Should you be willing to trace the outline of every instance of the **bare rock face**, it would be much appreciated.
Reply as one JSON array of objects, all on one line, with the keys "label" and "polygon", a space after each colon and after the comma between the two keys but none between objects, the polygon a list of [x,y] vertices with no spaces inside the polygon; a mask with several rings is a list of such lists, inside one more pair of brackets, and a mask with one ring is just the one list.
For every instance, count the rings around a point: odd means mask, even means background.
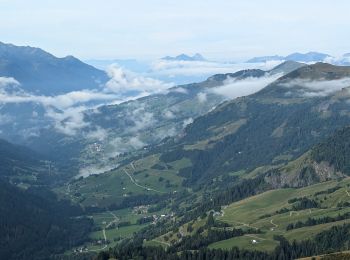
[{"label": "bare rock face", "polygon": [[327,162],[322,162],[318,163],[314,161],[312,165],[315,171],[315,172],[319,177],[321,182],[324,181],[331,179],[341,178],[346,176],[344,174],[340,172],[335,170],[333,166],[329,165],[329,163]]},{"label": "bare rock face", "polygon": [[330,166],[328,162],[324,162],[318,163],[313,161],[303,165],[297,169],[287,170],[282,168],[269,172],[265,177],[265,181],[271,185],[274,188],[295,187],[293,188],[303,187],[330,180],[344,177],[344,174],[335,170],[333,166]]}]

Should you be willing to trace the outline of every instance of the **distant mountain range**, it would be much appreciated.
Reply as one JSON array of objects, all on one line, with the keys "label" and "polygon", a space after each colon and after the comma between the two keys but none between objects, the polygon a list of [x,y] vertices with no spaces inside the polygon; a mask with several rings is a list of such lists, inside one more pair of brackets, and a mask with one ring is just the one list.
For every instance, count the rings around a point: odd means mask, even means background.
[{"label": "distant mountain range", "polygon": [[197,53],[192,56],[187,55],[185,54],[181,54],[177,56],[174,57],[170,56],[163,57],[162,60],[175,61],[206,61],[206,60],[201,54]]},{"label": "distant mountain range", "polygon": [[327,58],[331,58],[331,56],[327,54],[317,52],[299,53],[296,52],[286,56],[281,56],[277,55],[273,56],[269,56],[255,57],[246,61],[249,63],[254,63],[272,61],[278,61],[287,60],[301,62],[318,62],[323,61]]},{"label": "distant mountain range", "polygon": [[271,61],[281,61],[285,59],[285,57],[277,55],[272,55],[274,56],[268,56],[254,57],[248,60],[247,63],[257,63]]},{"label": "distant mountain range", "polygon": [[350,66],[350,53],[347,53],[345,54],[339,59],[338,64],[349,66]]},{"label": "distant mountain range", "polygon": [[35,48],[27,46],[17,46],[0,42],[0,77],[11,77],[19,81],[23,89],[27,91],[39,94],[52,95],[60,94],[83,89],[95,89],[108,80],[107,74],[104,72],[84,63],[78,59],[72,56],[68,56],[63,58],[58,58],[47,52],[39,48]]}]

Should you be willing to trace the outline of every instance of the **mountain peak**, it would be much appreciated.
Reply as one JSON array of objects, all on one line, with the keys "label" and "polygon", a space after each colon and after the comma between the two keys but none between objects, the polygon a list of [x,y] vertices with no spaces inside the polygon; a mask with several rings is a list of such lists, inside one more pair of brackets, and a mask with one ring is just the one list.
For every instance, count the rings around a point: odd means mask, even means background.
[{"label": "mountain peak", "polygon": [[301,67],[306,66],[306,64],[294,61],[285,61],[275,67],[269,71],[267,71],[271,74],[276,74],[280,73],[287,74]]},{"label": "mountain peak", "polygon": [[275,61],[284,60],[284,57],[282,56],[276,55],[272,55],[274,56],[267,56],[255,57],[248,60],[247,63],[259,63],[271,61]]},{"label": "mountain peak", "polygon": [[12,77],[21,83],[22,88],[27,91],[48,95],[52,95],[70,92],[75,90],[99,88],[99,83],[96,81],[105,82],[108,80],[106,73],[80,61],[80,60],[72,56],[67,56],[63,58],[59,58],[39,48],[27,46],[18,46],[0,42],[0,57],[1,59],[0,76],[7,77]]},{"label": "mountain peak", "polygon": [[201,54],[197,53],[192,56],[183,53],[174,57],[170,56],[163,57],[162,60],[177,61],[205,61],[205,59]]},{"label": "mountain peak", "polygon": [[311,62],[324,61],[326,58],[331,57],[330,55],[323,53],[311,51],[310,52],[304,53],[298,53],[300,52],[293,53],[285,57],[286,60],[289,60],[301,62]]},{"label": "mountain peak", "polygon": [[[287,99],[286,98],[320,96],[329,95],[341,89],[343,84],[340,84],[341,86],[334,85],[331,81],[350,77],[350,66],[338,66],[321,62],[310,65],[306,65],[296,69],[289,73],[279,78],[255,94],[253,94],[260,97],[277,98]],[[319,84],[319,82],[324,82],[323,84]]]},{"label": "mountain peak", "polygon": [[322,62],[318,62],[312,65],[304,66],[288,74],[283,77],[281,77],[285,79],[290,78],[298,78],[316,80],[332,80],[350,76],[350,66],[338,66],[327,63]]},{"label": "mountain peak", "polygon": [[271,61],[281,61],[283,60],[301,62],[314,62],[323,61],[327,58],[332,57],[328,54],[318,52],[310,51],[311,52],[303,53],[297,52],[290,54],[286,56],[281,56],[277,55],[271,56],[267,56],[255,57],[246,61],[249,63],[257,63]]},{"label": "mountain peak", "polygon": [[41,57],[52,58],[56,58],[55,56],[47,52],[40,48],[28,46],[18,46],[13,44],[0,42],[0,57],[9,56],[14,56],[18,57],[25,56],[32,56]]}]

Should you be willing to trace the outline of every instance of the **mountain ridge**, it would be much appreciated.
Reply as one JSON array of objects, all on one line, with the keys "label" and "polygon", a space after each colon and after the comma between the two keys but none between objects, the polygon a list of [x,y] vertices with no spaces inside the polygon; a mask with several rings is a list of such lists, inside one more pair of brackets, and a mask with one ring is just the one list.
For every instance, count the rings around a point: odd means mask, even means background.
[{"label": "mountain ridge", "polygon": [[83,89],[98,89],[100,85],[108,81],[108,77],[106,73],[91,66],[70,55],[62,58],[58,58],[51,54],[39,48],[35,48],[28,46],[18,46],[11,44],[0,43],[0,77],[11,77],[16,79],[26,91],[36,93],[48,95],[55,95]]},{"label": "mountain ridge", "polygon": [[171,56],[166,56],[160,59],[163,59],[161,60],[176,61],[206,61],[206,60],[201,54],[197,53],[192,56],[185,54],[181,54],[173,57]]},{"label": "mountain ridge", "polygon": [[267,56],[255,57],[248,60],[247,59],[247,63],[267,62],[270,61],[280,61],[284,60],[289,61],[303,62],[307,63],[312,62],[322,62],[326,60],[324,59],[330,58],[332,57],[328,54],[317,52],[309,51],[311,52],[303,53],[296,52],[285,56],[281,56],[277,55],[271,56]]}]

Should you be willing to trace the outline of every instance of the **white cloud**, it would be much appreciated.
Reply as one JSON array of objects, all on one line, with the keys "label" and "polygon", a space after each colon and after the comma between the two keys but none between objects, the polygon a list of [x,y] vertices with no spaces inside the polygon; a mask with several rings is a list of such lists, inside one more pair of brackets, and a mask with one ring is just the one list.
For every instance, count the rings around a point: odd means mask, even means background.
[{"label": "white cloud", "polygon": [[136,109],[129,113],[128,117],[133,121],[134,125],[128,130],[131,132],[137,132],[148,127],[150,127],[156,123],[156,120],[153,113],[145,111],[145,109],[144,105],[140,104],[140,106]]},{"label": "white cloud", "polygon": [[349,65],[350,63],[350,55],[341,55],[343,56],[339,56],[333,57],[331,56],[326,58],[324,62],[333,64],[338,65]]},{"label": "white cloud", "polygon": [[127,144],[127,140],[123,139],[120,137],[115,137],[117,138],[113,138],[108,144],[110,147],[107,148],[107,155],[110,157],[114,157],[119,155],[122,153],[129,151],[129,148]]},{"label": "white cloud", "polygon": [[183,122],[183,128],[184,128],[188,125],[192,123],[193,123],[193,118],[187,118],[189,119],[185,119]]},{"label": "white cloud", "polygon": [[155,75],[172,75],[173,77],[178,76],[204,76],[202,75],[210,76],[216,74],[233,73],[243,69],[250,69],[254,68],[257,69],[268,70],[276,66],[283,61],[270,61],[263,63],[225,63],[221,62],[199,61],[175,61],[161,60],[157,60],[152,63],[152,70]]},{"label": "white cloud", "polygon": [[349,77],[335,80],[318,80],[300,79],[296,79],[288,82],[282,83],[280,85],[287,88],[300,87],[305,88],[302,90],[298,90],[298,93],[306,97],[322,96],[326,96],[347,87],[350,87],[350,78]]},{"label": "white cloud", "polygon": [[201,103],[205,103],[207,100],[207,94],[203,92],[201,92],[197,94],[197,98],[200,104]]},{"label": "white cloud", "polygon": [[92,175],[97,175],[111,170],[117,168],[118,165],[114,166],[107,165],[101,166],[96,165],[92,165],[90,166],[84,167],[79,169],[79,174],[74,178],[84,177],[84,178],[89,176]]},{"label": "white cloud", "polygon": [[[139,98],[150,94],[163,92],[173,84],[167,84],[155,79],[138,76],[134,74],[130,74],[117,67],[111,67],[109,72],[112,77],[102,92],[97,90],[91,90],[73,91],[65,94],[54,96],[47,96],[30,94],[20,88],[20,84],[16,79],[12,78],[0,77],[0,104],[31,103],[42,105],[46,111],[45,116],[52,120],[53,126],[57,131],[67,135],[73,135],[77,134],[78,130],[88,126],[84,119],[83,112],[98,105],[111,104],[118,104],[128,100]],[[135,119],[135,127],[132,128],[132,131],[137,131],[152,124],[154,120],[152,113],[143,112],[139,116],[136,110],[131,117]],[[93,137],[93,132],[86,137]],[[97,134],[102,134],[101,129]]]},{"label": "white cloud", "polygon": [[277,79],[282,75],[277,74],[275,75],[269,75],[258,78],[254,77],[247,78],[242,80],[237,80],[229,78],[225,81],[223,86],[218,87],[208,90],[213,93],[221,95],[227,97],[225,98],[233,99],[238,97],[250,95],[262,89]]},{"label": "white cloud", "polygon": [[135,137],[131,137],[128,142],[128,144],[129,144],[135,149],[139,149],[145,146],[146,144],[140,140],[139,136],[133,136]]},{"label": "white cloud", "polygon": [[112,100],[117,98],[117,96],[112,94],[100,93],[95,90],[90,90],[74,91],[64,94],[55,96],[51,96],[35,95],[25,92],[23,89],[19,88],[19,82],[12,78],[8,78],[0,77],[0,104],[11,103],[29,103],[31,102],[41,104],[44,106],[53,106],[59,109],[64,109],[78,104],[85,103],[93,101],[103,101]]},{"label": "white cloud", "polygon": [[117,137],[113,139],[108,142],[108,146],[106,149],[106,155],[110,157],[114,157],[126,152],[127,152],[133,149],[139,149],[145,146],[146,144],[141,139],[139,135],[135,135],[135,136],[125,138]]},{"label": "white cloud", "polygon": [[84,112],[87,108],[88,107],[81,106],[77,107],[73,107],[67,108],[62,111],[58,111],[52,108],[47,108],[46,112],[46,116],[54,120],[54,125],[55,129],[64,134],[70,136],[76,135],[80,129],[81,129],[90,125],[84,121],[84,117],[83,110]]},{"label": "white cloud", "polygon": [[164,117],[168,119],[172,119],[175,118],[175,114],[171,111],[170,110],[166,110],[163,114]]},{"label": "white cloud", "polygon": [[106,139],[108,136],[108,131],[98,126],[95,130],[85,133],[85,138],[92,140],[102,141]]},{"label": "white cloud", "polygon": [[0,77],[0,88],[2,88],[6,87],[10,85],[20,85],[20,83],[15,79],[11,77]]},{"label": "white cloud", "polygon": [[0,104],[19,103],[34,103],[42,105],[46,111],[45,116],[54,121],[53,125],[57,131],[69,135],[75,135],[79,129],[88,126],[84,121],[83,111],[84,111],[90,107],[87,103],[97,101],[100,103],[108,102],[110,100],[115,99],[115,95],[109,95],[92,91],[76,91],[61,95],[55,96],[38,96],[27,93],[23,91],[11,93],[4,91],[0,91]]},{"label": "white cloud", "polygon": [[5,114],[0,114],[0,125],[7,124],[11,122],[13,122],[14,118],[12,116]]},{"label": "white cloud", "polygon": [[188,90],[182,87],[176,87],[174,88],[173,88],[169,91],[172,92],[184,94],[188,94]]},{"label": "white cloud", "polygon": [[[43,106],[46,111],[44,115],[52,121],[53,125],[56,130],[67,135],[75,135],[79,129],[86,127],[88,124],[84,120],[83,111],[89,108],[88,103],[93,102],[103,103],[117,98],[115,94],[100,93],[93,90],[89,90],[75,91],[60,95],[52,96],[34,95],[26,92],[18,86],[21,84],[13,78],[8,78],[0,77],[0,104],[35,103]],[[33,117],[38,117],[38,114],[33,112]]]},{"label": "white cloud", "polygon": [[123,69],[114,64],[109,67],[107,71],[111,79],[106,83],[106,89],[115,93],[119,95],[123,95],[127,94],[131,92],[146,93],[150,94],[153,93],[157,93],[169,88],[174,85],[169,83],[165,83],[159,80],[148,77],[145,77],[133,74],[133,73]]},{"label": "white cloud", "polygon": [[159,139],[163,139],[167,137],[174,136],[177,134],[177,131],[175,127],[171,127],[170,129],[161,129],[156,132],[156,134]]}]

